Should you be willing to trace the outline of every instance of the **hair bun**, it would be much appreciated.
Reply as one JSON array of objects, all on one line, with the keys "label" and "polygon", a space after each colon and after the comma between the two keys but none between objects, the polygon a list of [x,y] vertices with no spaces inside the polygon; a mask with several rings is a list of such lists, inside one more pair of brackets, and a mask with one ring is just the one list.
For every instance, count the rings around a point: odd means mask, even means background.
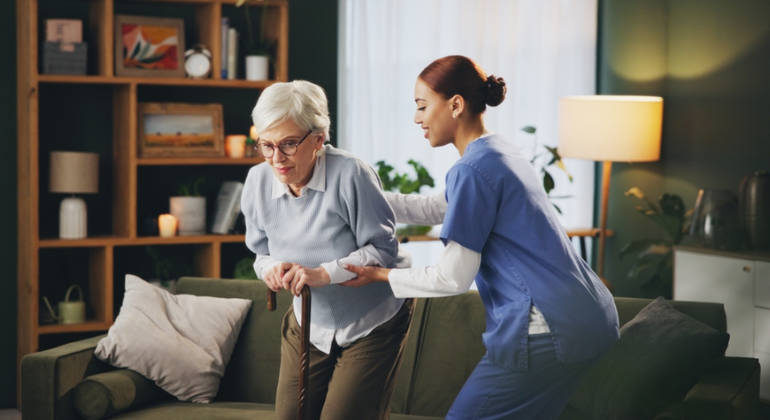
[{"label": "hair bun", "polygon": [[490,106],[494,107],[499,105],[505,98],[507,90],[505,82],[503,78],[501,77],[496,78],[494,75],[489,75],[486,80],[486,99],[485,103]]}]

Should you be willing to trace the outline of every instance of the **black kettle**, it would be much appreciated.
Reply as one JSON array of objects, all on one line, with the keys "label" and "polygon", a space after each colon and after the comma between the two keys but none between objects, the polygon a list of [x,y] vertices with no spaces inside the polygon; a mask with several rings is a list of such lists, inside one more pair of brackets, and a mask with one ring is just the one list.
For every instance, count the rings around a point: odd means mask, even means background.
[{"label": "black kettle", "polygon": [[749,246],[755,249],[770,248],[770,172],[764,171],[752,173],[743,178],[740,185],[739,194],[739,215]]}]

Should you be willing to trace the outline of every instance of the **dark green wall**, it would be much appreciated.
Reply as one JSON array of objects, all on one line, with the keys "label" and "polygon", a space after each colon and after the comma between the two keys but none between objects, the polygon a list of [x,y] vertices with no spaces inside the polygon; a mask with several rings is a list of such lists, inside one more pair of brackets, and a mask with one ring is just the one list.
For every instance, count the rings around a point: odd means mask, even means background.
[{"label": "dark green wall", "polygon": [[[0,125],[5,131],[4,147],[0,155],[0,230],[0,272],[4,273],[0,279],[0,366],[0,409],[16,406],[16,281],[16,89],[15,42],[8,42],[4,56],[12,59],[0,68]],[[332,116],[332,128],[336,127],[337,87],[337,40],[338,0],[290,0],[289,51],[289,79],[301,78],[312,81],[324,87],[329,97]],[[5,34],[2,39],[15,40],[15,2],[7,1],[0,8],[0,35]],[[230,90],[217,90],[226,95]],[[94,131],[100,131],[100,127],[92,127]],[[103,127],[108,133],[111,127]]]},{"label": "dark green wall", "polygon": [[693,206],[699,190],[706,188],[728,189],[737,193],[741,179],[753,170],[770,170],[770,32],[770,3],[765,0],[646,0],[642,1],[600,0],[599,90],[600,94],[629,94],[658,95],[664,97],[664,123],[661,161],[653,163],[614,164],[610,196],[609,225],[617,234],[608,241],[606,275],[620,296],[637,296],[639,280],[628,280],[626,274],[632,263],[631,259],[619,260],[619,249],[630,240],[660,234],[653,224],[635,211],[636,200],[623,195],[630,187],[639,186],[653,199],[665,192],[680,194],[689,209]]},{"label": "dark green wall", "polygon": [[338,66],[338,0],[290,0],[289,75],[290,80],[303,79],[316,83],[325,89],[329,102],[329,108],[331,116],[331,140],[336,146],[338,90],[337,70]]},{"label": "dark green wall", "polygon": [[16,224],[17,216],[16,201],[16,123],[16,47],[15,2],[4,2],[0,9],[0,38],[8,40],[4,56],[10,60],[0,67],[0,127],[4,132],[0,157],[0,274],[0,334],[0,408],[16,406],[16,348],[17,278],[16,241],[17,237]]}]

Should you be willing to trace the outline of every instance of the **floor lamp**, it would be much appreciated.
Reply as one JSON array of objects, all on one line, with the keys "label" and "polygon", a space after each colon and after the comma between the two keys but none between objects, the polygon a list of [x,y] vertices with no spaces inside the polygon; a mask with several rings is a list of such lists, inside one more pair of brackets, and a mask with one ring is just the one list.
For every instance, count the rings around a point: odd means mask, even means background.
[{"label": "floor lamp", "polygon": [[573,96],[561,98],[559,104],[559,138],[558,151],[561,157],[583,159],[603,162],[599,244],[597,274],[606,283],[604,276],[604,266],[609,190],[612,162],[642,162],[659,160],[660,153],[663,101],[662,97],[597,95],[595,96]]}]

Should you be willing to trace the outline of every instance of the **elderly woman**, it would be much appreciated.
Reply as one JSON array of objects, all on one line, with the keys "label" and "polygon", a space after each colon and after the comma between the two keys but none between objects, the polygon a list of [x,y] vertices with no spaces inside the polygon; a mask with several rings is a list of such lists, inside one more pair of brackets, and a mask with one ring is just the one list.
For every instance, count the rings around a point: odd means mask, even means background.
[{"label": "elderly woman", "polygon": [[242,196],[242,208],[247,225],[246,244],[256,255],[255,271],[271,290],[290,289],[295,295],[293,305],[283,318],[280,374],[276,399],[277,420],[297,417],[301,290],[304,285],[312,287],[310,379],[310,417],[325,419],[385,419],[389,416],[390,401],[411,315],[411,300],[396,298],[388,285],[381,283],[359,288],[342,287],[338,285],[357,275],[343,269],[342,265],[394,267],[409,266],[398,262],[398,243],[395,237],[395,215],[382,194],[378,176],[369,165],[352,155],[328,145],[330,121],[325,93],[318,85],[305,81],[273,84],[263,91],[252,113],[258,136],[256,148],[267,162],[250,169]]}]

